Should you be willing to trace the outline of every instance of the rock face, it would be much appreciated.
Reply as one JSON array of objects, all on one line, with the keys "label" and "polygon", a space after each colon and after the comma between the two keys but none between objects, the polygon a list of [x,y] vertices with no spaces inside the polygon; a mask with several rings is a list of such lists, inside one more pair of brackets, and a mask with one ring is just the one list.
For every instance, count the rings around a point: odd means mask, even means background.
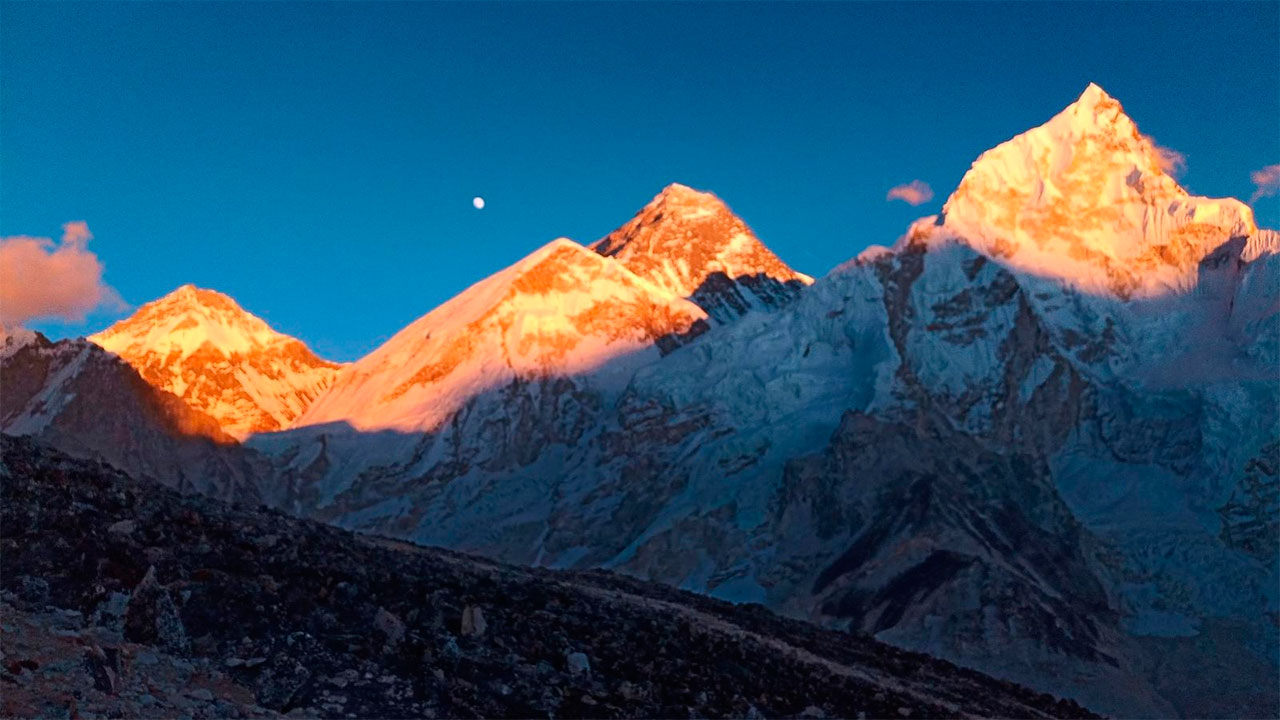
[{"label": "rock face", "polygon": [[91,342],[67,339],[53,344],[38,333],[7,338],[0,354],[0,375],[3,379],[3,391],[0,395],[0,433],[32,437],[78,457],[101,459],[138,476],[149,478],[186,492],[198,492],[228,500],[259,501],[259,482],[270,474],[270,468],[258,454],[242,447],[210,417],[191,408],[176,396],[151,386],[129,365]]},{"label": "rock face", "polygon": [[753,310],[772,310],[788,304],[813,279],[790,268],[754,236],[750,228],[717,197],[676,183],[666,187],[630,221],[591,246],[597,253],[617,259],[636,274],[677,295],[694,301],[719,323],[730,322]]},{"label": "rock face", "polygon": [[[871,639],[780,618],[758,607],[741,607],[603,572],[577,573],[518,568],[374,537],[354,535],[328,526],[169,491],[19,439],[0,437],[0,474],[6,493],[0,532],[6,571],[0,581],[5,621],[20,623],[22,631],[3,634],[5,715],[34,716],[77,710],[96,716],[263,715],[286,712],[307,717],[477,717],[592,716],[629,717],[810,715],[815,717],[914,716],[1086,717],[1088,710]],[[120,590],[134,593],[128,604],[154,608],[156,598],[170,597],[191,645],[174,649],[161,632],[145,638],[127,629],[123,638],[83,620]],[[32,603],[17,596],[18,577],[46,579],[49,605]],[[395,616],[404,636],[392,647],[367,629]],[[456,637],[449,631],[470,611],[474,628],[482,606],[487,630]],[[122,519],[137,523],[132,535],[109,532]],[[91,643],[88,663],[74,640]]]},{"label": "rock face", "polygon": [[88,339],[127,361],[153,386],[177,395],[192,408],[214,418],[225,432],[240,438],[252,433],[277,430],[289,426],[330,383],[340,366],[316,357],[301,341],[274,331],[265,322],[243,310],[235,301],[220,292],[185,285],[164,297],[142,306],[135,314]]}]

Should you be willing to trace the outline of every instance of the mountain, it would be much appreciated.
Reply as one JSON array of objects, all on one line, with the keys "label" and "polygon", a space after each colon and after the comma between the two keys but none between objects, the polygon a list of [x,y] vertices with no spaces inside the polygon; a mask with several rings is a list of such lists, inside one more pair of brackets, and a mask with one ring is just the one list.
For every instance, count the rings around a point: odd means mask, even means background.
[{"label": "mountain", "polygon": [[190,408],[181,399],[146,382],[129,364],[86,340],[64,340],[54,343],[39,333],[21,330],[5,335],[0,346],[0,377],[4,380],[0,399],[0,434],[28,437],[77,457],[105,461],[138,477],[146,478],[185,492],[201,493],[232,501],[259,502],[259,482],[271,471],[257,454],[242,447],[209,416]]},{"label": "mountain", "polygon": [[617,259],[634,273],[675,294],[694,301],[719,323],[728,323],[750,311],[775,309],[789,303],[813,279],[791,269],[755,237],[751,229],[716,196],[674,183],[666,187],[630,221],[591,246],[599,254]]},{"label": "mountain", "polygon": [[1090,84],[1078,100],[1045,124],[981,154],[944,206],[941,223],[980,251],[1024,273],[1064,278],[1086,293],[1108,293],[1123,297],[1156,295],[1187,290],[1196,284],[1198,263],[1227,237],[1260,237],[1249,207],[1236,199],[1211,199],[1191,196],[1164,170],[1161,149],[1139,131],[1118,102],[1095,84]]},{"label": "mountain", "polygon": [[862,637],[782,619],[758,607],[741,607],[607,573],[555,572],[502,565],[450,552],[349,533],[248,506],[235,507],[179,494],[20,440],[0,436],[0,478],[5,488],[0,543],[5,560],[3,584],[5,715],[39,717],[62,714],[115,717],[487,717],[789,717],[1092,717],[1080,706]]},{"label": "mountain", "polygon": [[[1280,443],[1280,234],[1256,226],[1249,208],[1235,200],[1192,197],[1160,166],[1159,150],[1100,88],[1092,85],[1061,114],[981,155],[938,215],[917,220],[893,246],[872,248],[794,293],[759,295],[735,279],[726,295],[698,294],[718,272],[737,278],[762,274],[762,265],[701,259],[693,246],[740,247],[750,241],[710,196],[674,186],[593,252],[569,241],[555,241],[419,319],[369,356],[339,371],[332,385],[284,432],[254,434],[242,449],[273,464],[261,500],[290,512],[354,530],[486,555],[506,562],[569,569],[603,568],[847,630],[1078,700],[1094,710],[1127,717],[1273,717],[1280,713],[1280,553]],[[55,372],[31,384],[61,403]]]},{"label": "mountain", "polygon": [[[939,215],[915,222],[892,248],[873,248],[806,288],[783,307],[720,324],[663,357],[630,355],[622,373],[581,366],[572,376],[508,376],[420,432],[348,434],[295,432],[251,443],[276,457],[289,510],[349,527],[541,566],[610,569],[844,628],[1081,700],[1094,709],[1126,716],[1251,716],[1277,713],[1278,574],[1274,439],[1280,432],[1280,268],[1275,231],[1258,229],[1242,202],[1192,197],[1159,167],[1155,147],[1099,88],[1091,87],[1062,114],[980,156]],[[659,263],[632,267],[688,292],[672,269]],[[627,243],[597,245],[625,263]],[[663,220],[655,220],[628,224],[633,239]]]},{"label": "mountain", "polygon": [[131,363],[150,384],[181,397],[189,406],[214,418],[226,433],[242,438],[251,433],[278,430],[290,425],[333,379],[340,366],[316,357],[301,341],[273,330],[263,321],[242,309],[233,299],[219,292],[184,285],[166,296],[142,306],[134,315],[87,339]]},{"label": "mountain", "polygon": [[433,430],[474,397],[496,390],[518,378],[544,378],[592,373],[622,375],[627,367],[654,357],[705,329],[705,313],[692,303],[632,273],[621,263],[594,253],[568,239],[555,239],[519,262],[475,284],[402,330],[372,353],[341,372],[331,388],[297,422],[298,427],[343,421],[360,430]]}]

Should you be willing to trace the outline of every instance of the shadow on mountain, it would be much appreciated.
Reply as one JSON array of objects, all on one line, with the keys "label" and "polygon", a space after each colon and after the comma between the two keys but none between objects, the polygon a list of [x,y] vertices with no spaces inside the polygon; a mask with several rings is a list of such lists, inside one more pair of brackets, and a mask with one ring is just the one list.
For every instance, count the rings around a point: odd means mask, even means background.
[{"label": "shadow on mountain", "polygon": [[234,507],[169,490],[16,438],[0,437],[0,474],[5,490],[0,537],[5,563],[0,603],[5,619],[4,705],[9,716],[30,717],[83,713],[87,717],[268,717],[280,712],[303,717],[794,717],[1093,717],[1082,707],[931,658],[766,612],[601,572],[554,572],[492,563],[460,554],[358,535],[260,508]]},{"label": "shadow on mountain", "polygon": [[256,454],[245,453],[236,440],[222,431],[214,419],[187,406],[179,397],[149,385],[129,363],[85,340],[64,340],[54,344],[38,332],[30,343],[0,359],[3,387],[0,397],[0,433],[26,435],[77,457],[99,459],[141,478],[148,478],[184,492],[195,492],[227,500],[257,501],[259,488],[271,470]]}]

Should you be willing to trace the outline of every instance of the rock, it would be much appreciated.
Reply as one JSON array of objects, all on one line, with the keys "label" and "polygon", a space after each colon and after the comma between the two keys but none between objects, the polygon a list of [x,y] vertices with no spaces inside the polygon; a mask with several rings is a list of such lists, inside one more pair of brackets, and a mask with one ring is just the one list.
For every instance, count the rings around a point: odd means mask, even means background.
[{"label": "rock", "polygon": [[214,700],[214,696],[212,692],[205,688],[198,688],[188,692],[187,695],[194,699],[206,702],[210,702]]},{"label": "rock", "polygon": [[125,519],[114,523],[108,527],[108,533],[114,535],[130,536],[136,528],[136,523],[132,520]]},{"label": "rock", "polygon": [[280,710],[289,705],[298,691],[307,683],[312,673],[298,661],[284,653],[277,653],[265,667],[257,681],[255,695],[260,704],[271,709]]},{"label": "rock", "polygon": [[440,656],[442,660],[452,664],[456,664],[462,655],[461,651],[454,636],[446,634],[446,636],[440,647]]},{"label": "rock", "polygon": [[40,606],[47,604],[49,597],[49,585],[45,579],[24,575],[18,578],[18,584],[17,593],[20,598],[30,604]]},{"label": "rock", "polygon": [[155,569],[152,565],[132,593],[126,608],[123,626],[125,640],[132,642],[153,645],[172,653],[185,653],[191,649],[185,629],[167,589],[159,584],[155,576]]},{"label": "rock", "polygon": [[373,623],[375,631],[382,635],[385,651],[393,651],[403,639],[405,634],[405,625],[397,616],[380,607],[375,615]]},{"label": "rock", "polygon": [[252,668],[260,665],[266,662],[267,658],[263,657],[254,657],[244,661],[244,667],[248,668]]},{"label": "rock", "polygon": [[821,719],[826,718],[826,713],[821,708],[811,705],[808,706],[801,712],[800,717],[805,718],[814,718]]},{"label": "rock", "polygon": [[568,671],[574,675],[590,673],[590,663],[587,655],[581,652],[566,653],[566,660]]},{"label": "rock", "polygon": [[114,633],[121,633],[123,629],[123,620],[129,600],[129,594],[117,592],[112,592],[94,610],[91,621],[93,625],[105,628]]},{"label": "rock", "polygon": [[143,666],[152,666],[159,663],[159,656],[153,652],[143,650],[138,652],[134,658],[133,663],[134,665]]},{"label": "rock", "polygon": [[96,689],[107,694],[114,695],[120,690],[118,653],[113,649],[109,654],[96,644],[85,648],[84,655],[84,664],[92,679]]},{"label": "rock", "polygon": [[905,707],[899,707],[897,710],[898,715],[904,717],[910,717],[912,714],[912,709]]},{"label": "rock", "polygon": [[487,628],[487,623],[483,615],[481,607],[469,605],[464,608],[461,623],[460,634],[464,636],[483,636]]},{"label": "rock", "polygon": [[224,665],[231,668],[239,667],[245,665],[246,660],[236,657],[227,658],[224,662]]}]

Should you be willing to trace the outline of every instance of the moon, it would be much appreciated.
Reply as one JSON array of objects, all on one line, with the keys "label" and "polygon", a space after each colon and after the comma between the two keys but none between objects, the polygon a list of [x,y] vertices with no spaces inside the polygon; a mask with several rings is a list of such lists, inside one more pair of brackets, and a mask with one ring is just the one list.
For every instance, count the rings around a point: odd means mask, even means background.
[{"label": "moon", "polygon": [[485,200],[481,197],[477,196],[473,198],[472,203],[475,209],[479,210],[485,208]]}]

